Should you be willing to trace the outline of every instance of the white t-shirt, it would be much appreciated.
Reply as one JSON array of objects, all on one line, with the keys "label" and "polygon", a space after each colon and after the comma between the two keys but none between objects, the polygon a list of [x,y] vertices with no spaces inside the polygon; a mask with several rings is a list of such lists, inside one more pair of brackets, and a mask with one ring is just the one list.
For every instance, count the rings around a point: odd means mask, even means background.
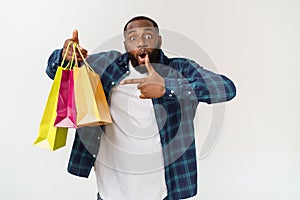
[{"label": "white t-shirt", "polygon": [[[105,200],[161,200],[167,196],[167,187],[166,189],[162,149],[159,133],[155,117],[152,101],[151,99],[139,99],[140,92],[137,88],[137,84],[116,85],[112,90],[110,110],[113,121],[113,123],[105,126],[105,133],[101,136],[99,152],[95,164],[95,170],[97,181],[98,190],[101,197]],[[147,74],[141,74],[130,65],[130,73],[125,79],[140,78],[147,76]]]}]

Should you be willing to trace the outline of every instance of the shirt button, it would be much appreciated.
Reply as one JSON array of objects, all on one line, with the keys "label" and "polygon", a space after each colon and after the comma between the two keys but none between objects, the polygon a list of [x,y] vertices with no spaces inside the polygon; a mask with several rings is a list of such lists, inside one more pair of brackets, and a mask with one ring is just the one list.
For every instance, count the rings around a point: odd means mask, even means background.
[{"label": "shirt button", "polygon": [[129,74],[130,72],[131,71],[126,71],[126,74]]},{"label": "shirt button", "polygon": [[55,63],[52,63],[52,66],[55,66]]},{"label": "shirt button", "polygon": [[94,159],[96,156],[97,155],[93,155]]},{"label": "shirt button", "polygon": [[169,97],[172,97],[172,94],[169,94]]},{"label": "shirt button", "polygon": [[191,93],[191,91],[188,91],[189,96]]},{"label": "shirt button", "polygon": [[174,91],[173,90],[170,91],[173,95]]},{"label": "shirt button", "polygon": [[114,82],[110,83],[113,85],[116,83]]},{"label": "shirt button", "polygon": [[98,137],[98,140],[100,140],[100,137]]}]

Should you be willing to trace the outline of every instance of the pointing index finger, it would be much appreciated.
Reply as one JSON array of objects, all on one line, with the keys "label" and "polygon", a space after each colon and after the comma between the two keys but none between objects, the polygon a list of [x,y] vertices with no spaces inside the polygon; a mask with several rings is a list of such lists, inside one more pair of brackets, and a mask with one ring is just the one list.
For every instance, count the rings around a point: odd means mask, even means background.
[{"label": "pointing index finger", "polygon": [[145,65],[149,73],[152,73],[154,69],[153,68],[150,62],[148,54],[147,54],[145,58]]},{"label": "pointing index finger", "polygon": [[144,81],[144,79],[142,78],[135,78],[133,79],[129,79],[123,80],[119,83],[122,85],[129,84],[138,84]]}]

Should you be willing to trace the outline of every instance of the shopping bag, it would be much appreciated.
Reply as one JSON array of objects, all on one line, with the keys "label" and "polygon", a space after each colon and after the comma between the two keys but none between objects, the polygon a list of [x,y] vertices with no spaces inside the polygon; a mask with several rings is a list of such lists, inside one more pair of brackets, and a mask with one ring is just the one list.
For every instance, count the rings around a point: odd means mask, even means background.
[{"label": "shopping bag", "polygon": [[43,116],[40,124],[38,136],[34,142],[34,146],[36,146],[54,151],[55,150],[64,146],[65,146],[66,142],[68,128],[60,128],[54,127],[54,123],[56,115],[56,110],[58,99],[58,95],[61,78],[62,72],[62,67],[58,67],[52,86],[49,94],[47,102],[45,107]]},{"label": "shopping bag", "polygon": [[111,114],[110,116],[109,107],[107,101],[102,84],[100,78],[99,74],[93,71],[93,69],[89,66],[87,69],[88,74],[91,84],[95,99],[100,118],[99,124],[101,125],[109,123],[112,123]]},{"label": "shopping bag", "polygon": [[[54,126],[59,127],[63,127],[76,128],[76,107],[74,93],[74,79],[72,67],[73,67],[74,57],[75,59],[75,65],[78,65],[77,58],[75,52],[76,43],[73,43],[73,53],[71,61],[63,68],[58,97],[58,100],[56,112],[56,117],[55,121]],[[68,45],[67,50],[69,47]]]},{"label": "shopping bag", "polygon": [[86,61],[81,53],[81,52],[77,45],[77,48],[84,62],[84,65],[80,67],[75,67],[73,68],[75,80],[75,98],[77,113],[77,127],[90,126],[96,126],[105,124],[112,123],[112,120],[109,111],[108,103],[107,102],[101,81],[100,80],[100,76],[95,72],[93,70],[90,66]]},{"label": "shopping bag", "polygon": [[[61,64],[57,69],[48,98],[44,111],[42,119],[40,123],[38,136],[35,141],[33,145],[36,146],[54,151],[55,150],[65,146],[67,137],[68,128],[65,128],[55,127],[54,124],[56,117],[56,111],[57,107],[59,90],[61,81],[62,73],[63,68],[60,66],[63,66],[65,58],[66,58],[66,53]],[[71,43],[72,42],[70,42],[67,47],[67,53]]]},{"label": "shopping bag", "polygon": [[59,127],[65,127],[76,128],[76,108],[74,92],[74,81],[73,70],[71,69],[63,69],[58,97],[58,102],[56,112],[56,117],[55,121],[54,126]]},{"label": "shopping bag", "polygon": [[74,57],[75,59],[75,65],[78,65],[77,59],[75,51],[76,43],[73,43],[73,53],[71,61],[66,65],[62,72],[62,74],[59,92],[58,98],[58,102],[56,112],[57,113],[55,121],[54,126],[59,127],[63,127],[76,128],[76,107],[74,93],[74,79],[72,67],[73,67]]}]

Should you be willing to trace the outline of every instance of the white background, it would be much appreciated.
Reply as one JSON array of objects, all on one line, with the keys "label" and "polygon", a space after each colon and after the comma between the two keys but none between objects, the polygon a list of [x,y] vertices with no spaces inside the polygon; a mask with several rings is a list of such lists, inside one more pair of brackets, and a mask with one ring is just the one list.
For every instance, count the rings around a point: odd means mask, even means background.
[{"label": "white background", "polygon": [[[300,45],[300,3],[296,0],[212,0],[208,1],[200,0],[175,1],[168,0],[136,1],[106,1],[60,0],[42,1],[35,0],[19,1],[14,0],[6,1],[1,0],[0,16],[1,28],[0,42],[1,46],[1,86],[0,167],[0,199],[11,199],[50,200],[54,199],[91,200],[95,199],[97,191],[93,172],[87,180],[67,174],[66,169],[74,132],[70,132],[66,147],[55,152],[51,152],[31,146],[38,132],[39,124],[51,85],[51,81],[45,74],[46,62],[53,49],[61,48],[65,39],[70,37],[74,28],[79,29],[79,37],[82,45],[91,52],[100,44],[121,32],[124,25],[131,17],[143,14],[154,18],[162,28],[172,30],[182,34],[199,44],[213,60],[219,72],[228,75],[235,83],[239,94],[233,101],[226,103],[226,118],[223,129],[223,134],[213,152],[203,160],[199,160],[199,194],[193,199],[210,200],[245,200],[249,199],[292,200],[300,199],[300,133],[299,129],[300,97],[299,81],[300,63],[299,59]],[[197,129],[197,144],[201,144],[201,131],[205,132],[211,107],[203,104],[199,110],[197,123],[204,124]]]}]

